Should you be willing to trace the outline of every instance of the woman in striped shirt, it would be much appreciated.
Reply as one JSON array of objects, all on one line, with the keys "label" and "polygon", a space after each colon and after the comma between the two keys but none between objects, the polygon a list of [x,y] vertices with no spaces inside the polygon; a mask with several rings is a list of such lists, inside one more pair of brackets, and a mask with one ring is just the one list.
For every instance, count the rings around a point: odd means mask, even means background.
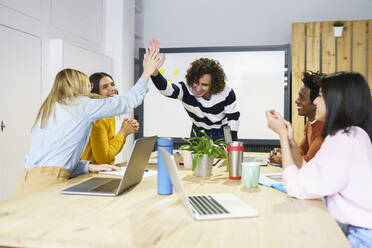
[{"label": "woman in striped shirt", "polygon": [[[172,83],[168,83],[157,69],[152,75],[152,80],[156,88],[164,95],[168,97],[180,100],[183,105],[193,124],[190,136],[194,136],[193,129],[199,137],[201,136],[200,131],[205,130],[208,135],[214,140],[224,138],[223,126],[230,126],[233,141],[238,140],[237,134],[239,123],[240,112],[237,110],[235,93],[232,88],[228,87],[225,82],[226,78],[224,71],[218,61],[206,58],[200,58],[191,63],[186,75],[186,82]],[[150,43],[150,48],[154,49],[159,49],[159,42],[153,39]],[[162,65],[160,63],[159,69]]]}]

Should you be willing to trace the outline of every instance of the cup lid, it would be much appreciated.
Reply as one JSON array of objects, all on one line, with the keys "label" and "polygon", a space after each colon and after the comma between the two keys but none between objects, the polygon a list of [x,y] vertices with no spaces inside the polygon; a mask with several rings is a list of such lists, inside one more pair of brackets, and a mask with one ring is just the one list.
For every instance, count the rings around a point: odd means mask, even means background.
[{"label": "cup lid", "polygon": [[258,162],[242,162],[242,166],[253,166],[251,167],[259,166],[262,164]]},{"label": "cup lid", "polygon": [[230,146],[234,147],[237,146],[242,146],[245,144],[242,142],[238,141],[235,141],[231,142],[227,145]]},{"label": "cup lid", "polygon": [[157,140],[157,145],[162,146],[172,146],[173,144],[173,139],[171,138],[167,138],[159,137]]}]

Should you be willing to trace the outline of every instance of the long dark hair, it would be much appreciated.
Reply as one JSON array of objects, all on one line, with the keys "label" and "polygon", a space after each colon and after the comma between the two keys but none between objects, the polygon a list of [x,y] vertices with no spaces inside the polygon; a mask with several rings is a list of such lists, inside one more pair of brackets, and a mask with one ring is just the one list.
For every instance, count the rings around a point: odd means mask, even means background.
[{"label": "long dark hair", "polygon": [[340,130],[344,130],[347,134],[349,131],[351,126],[357,126],[366,131],[372,143],[372,103],[370,90],[366,81],[361,74],[353,72],[341,72],[322,77],[321,84],[321,89],[324,99],[327,111],[325,122],[322,134],[324,138],[328,135],[333,135]]},{"label": "long dark hair", "polygon": [[[103,72],[93,73],[89,78],[89,80],[92,86],[91,93],[99,94],[99,84],[100,80],[104,77],[108,77],[112,80],[114,81],[112,77],[108,74]],[[115,93],[118,94],[118,93],[119,92]]]}]

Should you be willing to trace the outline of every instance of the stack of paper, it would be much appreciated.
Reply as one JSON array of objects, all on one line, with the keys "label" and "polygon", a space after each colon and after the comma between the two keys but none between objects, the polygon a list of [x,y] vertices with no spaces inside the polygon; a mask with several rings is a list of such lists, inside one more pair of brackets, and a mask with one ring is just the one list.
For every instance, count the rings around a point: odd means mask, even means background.
[{"label": "stack of paper", "polygon": [[281,191],[285,193],[287,193],[286,189],[282,186],[284,185],[282,179],[282,173],[269,173],[265,174],[260,174],[259,180],[259,184],[270,187],[274,188]]}]

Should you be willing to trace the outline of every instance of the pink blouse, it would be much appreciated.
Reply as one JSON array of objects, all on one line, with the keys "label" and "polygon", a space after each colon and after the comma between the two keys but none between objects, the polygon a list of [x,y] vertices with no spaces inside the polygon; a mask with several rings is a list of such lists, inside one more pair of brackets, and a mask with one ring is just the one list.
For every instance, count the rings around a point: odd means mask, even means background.
[{"label": "pink blouse", "polygon": [[312,199],[327,196],[328,208],[331,214],[338,222],[366,228],[372,228],[372,143],[367,133],[362,129],[358,127],[352,127],[347,135],[344,131],[339,131],[333,136],[327,136],[320,149],[313,159],[299,169],[294,165],[289,166],[283,171],[283,176],[288,195],[302,199]]}]

